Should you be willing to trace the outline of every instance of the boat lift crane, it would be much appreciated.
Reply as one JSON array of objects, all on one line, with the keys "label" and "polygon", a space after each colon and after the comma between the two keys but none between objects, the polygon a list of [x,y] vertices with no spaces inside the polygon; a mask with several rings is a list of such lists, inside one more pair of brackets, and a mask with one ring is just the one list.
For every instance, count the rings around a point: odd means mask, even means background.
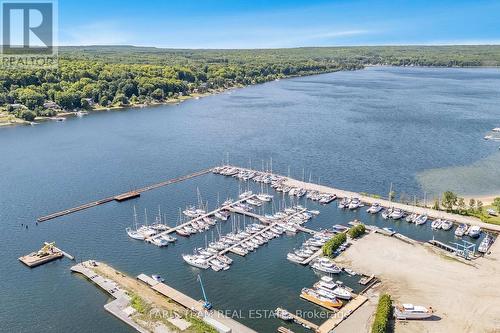
[{"label": "boat lift crane", "polygon": [[208,300],[205,291],[202,281],[201,277],[198,273],[197,279],[200,283],[201,288],[204,299],[205,303],[204,301],[203,307],[207,310],[211,310],[212,309],[212,305]]}]

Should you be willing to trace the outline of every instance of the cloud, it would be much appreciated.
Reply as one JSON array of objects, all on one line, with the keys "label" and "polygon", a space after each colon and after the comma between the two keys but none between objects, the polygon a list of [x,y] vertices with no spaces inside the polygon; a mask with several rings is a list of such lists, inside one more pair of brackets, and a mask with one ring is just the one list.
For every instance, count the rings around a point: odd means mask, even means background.
[{"label": "cloud", "polygon": [[306,36],[302,39],[314,40],[315,39],[329,39],[334,38],[349,37],[359,35],[364,35],[368,34],[373,33],[373,31],[367,30],[342,30],[338,31],[333,31],[323,32]]},{"label": "cloud", "polygon": [[61,31],[60,42],[61,45],[109,45],[128,44],[132,42],[135,36],[129,31],[120,26],[117,22],[109,21],[104,22],[94,22],[67,28],[63,31]]}]

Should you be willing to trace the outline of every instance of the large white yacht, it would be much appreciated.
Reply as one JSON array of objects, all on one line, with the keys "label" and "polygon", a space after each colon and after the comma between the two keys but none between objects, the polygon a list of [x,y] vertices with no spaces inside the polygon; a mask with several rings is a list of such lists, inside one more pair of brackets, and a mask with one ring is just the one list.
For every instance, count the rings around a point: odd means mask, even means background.
[{"label": "large white yacht", "polygon": [[425,319],[430,317],[434,314],[432,308],[428,308],[421,306],[410,304],[403,304],[398,306],[395,306],[394,311],[394,316],[398,319],[404,319],[402,320],[411,319]]},{"label": "large white yacht", "polygon": [[381,211],[384,208],[378,203],[374,203],[372,206],[367,209],[367,212],[373,214],[375,214]]},{"label": "large white yacht", "polygon": [[198,256],[192,255],[183,255],[182,257],[184,261],[190,265],[198,268],[207,269],[210,267],[208,261]]},{"label": "large white yacht", "polygon": [[337,274],[341,272],[341,268],[340,268],[334,264],[329,260],[325,258],[320,258],[311,265],[312,268],[316,270],[321,272],[333,274]]}]

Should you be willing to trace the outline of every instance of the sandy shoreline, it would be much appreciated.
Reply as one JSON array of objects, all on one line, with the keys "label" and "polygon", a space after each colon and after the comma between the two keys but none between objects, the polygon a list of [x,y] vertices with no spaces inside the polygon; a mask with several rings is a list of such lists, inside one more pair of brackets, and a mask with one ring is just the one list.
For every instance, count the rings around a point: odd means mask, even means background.
[{"label": "sandy shoreline", "polygon": [[473,196],[475,195],[463,196],[463,197],[467,205],[469,201],[471,199],[478,200],[482,201],[483,205],[487,206],[492,204],[495,198],[500,197],[500,194],[495,194],[497,195],[481,195]]},{"label": "sandy shoreline", "polygon": [[364,273],[377,275],[382,281],[382,289],[390,294],[397,303],[410,303],[432,307],[435,311],[436,317],[432,320],[397,322],[396,332],[500,332],[500,287],[500,267],[499,263],[500,253],[498,244],[494,244],[491,255],[466,263],[444,256],[441,252],[426,245],[410,245],[391,237],[375,234],[370,234],[357,241],[337,259],[340,264]]}]

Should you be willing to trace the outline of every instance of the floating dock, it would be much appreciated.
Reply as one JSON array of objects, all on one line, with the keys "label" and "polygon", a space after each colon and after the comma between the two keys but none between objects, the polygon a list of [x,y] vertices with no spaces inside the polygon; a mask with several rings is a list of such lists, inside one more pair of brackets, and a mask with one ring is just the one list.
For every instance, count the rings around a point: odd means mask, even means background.
[{"label": "floating dock", "polygon": [[359,285],[360,284],[364,286],[368,284],[374,279],[375,279],[375,275],[371,274],[373,275],[367,276],[362,277],[359,281]]},{"label": "floating dock", "polygon": [[49,253],[42,256],[39,255],[38,252],[33,252],[29,254],[21,257],[20,256],[19,260],[26,265],[31,268],[41,265],[54,260],[62,258],[64,255],[60,252]]},{"label": "floating dock", "polygon": [[203,175],[208,173],[212,170],[211,168],[196,172],[183,176],[171,179],[165,181],[127,192],[95,201],[87,203],[82,205],[57,212],[37,218],[37,222],[42,222],[46,221],[70,214],[93,207],[107,203],[112,201],[116,201],[120,202],[134,198],[139,197],[141,193],[172,184],[176,183]]},{"label": "floating dock", "polygon": [[17,258],[24,264],[31,268],[62,258],[64,256],[71,260],[74,260],[74,257],[56,247],[55,243],[51,243],[45,242],[43,247],[39,251],[30,253],[30,254]]},{"label": "floating dock", "polygon": [[287,312],[293,319],[294,322],[305,327],[307,327],[312,330],[317,331],[319,327],[319,326],[297,315],[282,308],[278,308],[277,310],[283,310]]}]

